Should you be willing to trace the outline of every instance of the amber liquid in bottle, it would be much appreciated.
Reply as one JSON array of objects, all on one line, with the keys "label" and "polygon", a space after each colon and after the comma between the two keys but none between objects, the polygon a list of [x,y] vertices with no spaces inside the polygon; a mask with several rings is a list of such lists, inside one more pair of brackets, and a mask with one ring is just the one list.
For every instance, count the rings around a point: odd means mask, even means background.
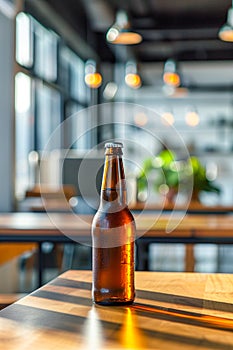
[{"label": "amber liquid in bottle", "polygon": [[134,277],[134,250],[135,228],[134,218],[128,208],[126,201],[126,190],[124,170],[122,158],[122,143],[109,143],[105,145],[105,161],[101,192],[100,206],[93,220],[92,229],[93,253],[93,302],[105,305],[120,305],[131,304],[134,300],[135,296]]}]

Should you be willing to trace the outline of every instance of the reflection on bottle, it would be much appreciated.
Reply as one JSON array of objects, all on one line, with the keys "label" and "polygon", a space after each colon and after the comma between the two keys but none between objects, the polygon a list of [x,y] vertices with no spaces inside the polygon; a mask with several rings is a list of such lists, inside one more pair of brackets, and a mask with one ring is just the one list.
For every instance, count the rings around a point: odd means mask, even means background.
[{"label": "reflection on bottle", "polygon": [[123,348],[126,349],[130,349],[134,350],[139,349],[147,349],[145,336],[142,332],[142,330],[138,327],[137,322],[137,318],[135,312],[129,307],[126,308],[126,313],[121,330],[120,331],[120,342]]},{"label": "reflection on bottle", "polygon": [[90,311],[88,312],[87,317],[84,323],[83,330],[83,342],[81,348],[83,350],[99,350],[104,348],[104,338],[102,325],[98,315],[98,313],[95,306],[93,305]]}]

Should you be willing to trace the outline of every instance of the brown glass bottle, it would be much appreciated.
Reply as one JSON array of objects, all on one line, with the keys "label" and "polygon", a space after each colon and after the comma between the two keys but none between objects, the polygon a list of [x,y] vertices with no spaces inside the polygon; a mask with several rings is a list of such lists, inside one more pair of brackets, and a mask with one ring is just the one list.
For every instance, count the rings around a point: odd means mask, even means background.
[{"label": "brown glass bottle", "polygon": [[92,290],[94,302],[99,304],[108,305],[118,305],[131,304],[134,300],[135,296],[134,277],[134,250],[135,228],[134,218],[128,208],[126,200],[126,190],[125,177],[122,156],[122,149],[123,145],[120,143],[107,143],[105,146],[105,161],[101,192],[100,206],[93,220],[92,227],[93,255],[93,286]]}]

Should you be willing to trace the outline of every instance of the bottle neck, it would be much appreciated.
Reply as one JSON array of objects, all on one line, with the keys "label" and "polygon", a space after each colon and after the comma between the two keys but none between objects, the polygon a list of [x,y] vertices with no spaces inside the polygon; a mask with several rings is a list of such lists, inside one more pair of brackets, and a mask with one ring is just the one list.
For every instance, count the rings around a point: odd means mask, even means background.
[{"label": "bottle neck", "polygon": [[125,207],[127,202],[126,197],[126,189],[124,169],[123,162],[121,155],[117,154],[105,154],[105,160],[103,177],[101,191],[101,206],[107,206],[112,208],[115,207]]}]

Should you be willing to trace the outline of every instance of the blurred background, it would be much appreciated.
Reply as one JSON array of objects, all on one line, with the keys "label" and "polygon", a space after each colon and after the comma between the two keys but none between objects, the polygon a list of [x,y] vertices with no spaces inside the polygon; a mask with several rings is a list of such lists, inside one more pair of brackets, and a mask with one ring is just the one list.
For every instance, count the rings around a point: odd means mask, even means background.
[{"label": "blurred background", "polygon": [[[0,0],[0,180],[0,212],[25,211],[44,211],[38,190],[39,170],[41,165],[41,180],[46,198],[50,200],[50,211],[63,211],[63,205],[58,205],[61,186],[74,212],[93,213],[93,208],[83,202],[78,185],[77,176],[81,161],[85,157],[87,181],[82,187],[85,195],[95,207],[97,198],[88,192],[88,174],[92,174],[94,169],[98,170],[96,185],[100,186],[103,156],[102,147],[106,140],[126,137],[132,141],[125,150],[126,156],[137,164],[136,169],[130,164],[126,168],[132,186],[130,192],[132,206],[147,199],[149,191],[154,192],[150,198],[151,204],[157,206],[169,188],[159,187],[159,191],[153,191],[148,183],[147,189],[139,187],[138,179],[148,157],[160,157],[164,147],[173,152],[174,162],[185,161],[187,154],[196,159],[205,170],[206,178],[218,186],[218,191],[200,191],[199,202],[203,205],[233,207],[233,93],[233,11],[231,0],[193,0],[187,1],[148,0]],[[196,247],[196,271],[230,271],[231,261],[222,261],[223,256],[231,256],[230,247],[210,246],[204,257],[200,247]],[[164,249],[157,245],[151,248],[151,269],[164,270],[183,270],[184,246],[171,247],[171,257],[168,244]],[[90,114],[82,111],[98,104],[114,102],[137,104],[138,108],[126,108],[121,116],[107,107],[103,110],[93,107]],[[71,115],[78,112],[80,117],[74,118],[61,129],[53,143],[47,143],[54,130]],[[83,260],[73,262],[75,267],[90,268],[89,249],[83,247]],[[54,252],[54,246],[44,246],[45,257]],[[152,163],[147,182],[153,181],[155,168]],[[21,268],[29,260],[24,257],[20,260]],[[52,254],[48,260],[52,270],[54,266]],[[59,171],[60,163],[64,162],[62,175]],[[19,281],[25,290],[24,277]],[[46,153],[41,161],[42,152],[46,146]],[[181,136],[178,142],[174,130]],[[18,254],[14,264],[19,265]],[[167,253],[166,260],[163,253],[165,248]],[[2,269],[7,268],[3,260]],[[83,136],[77,140],[77,134]],[[119,127],[114,126],[120,121]]]}]

